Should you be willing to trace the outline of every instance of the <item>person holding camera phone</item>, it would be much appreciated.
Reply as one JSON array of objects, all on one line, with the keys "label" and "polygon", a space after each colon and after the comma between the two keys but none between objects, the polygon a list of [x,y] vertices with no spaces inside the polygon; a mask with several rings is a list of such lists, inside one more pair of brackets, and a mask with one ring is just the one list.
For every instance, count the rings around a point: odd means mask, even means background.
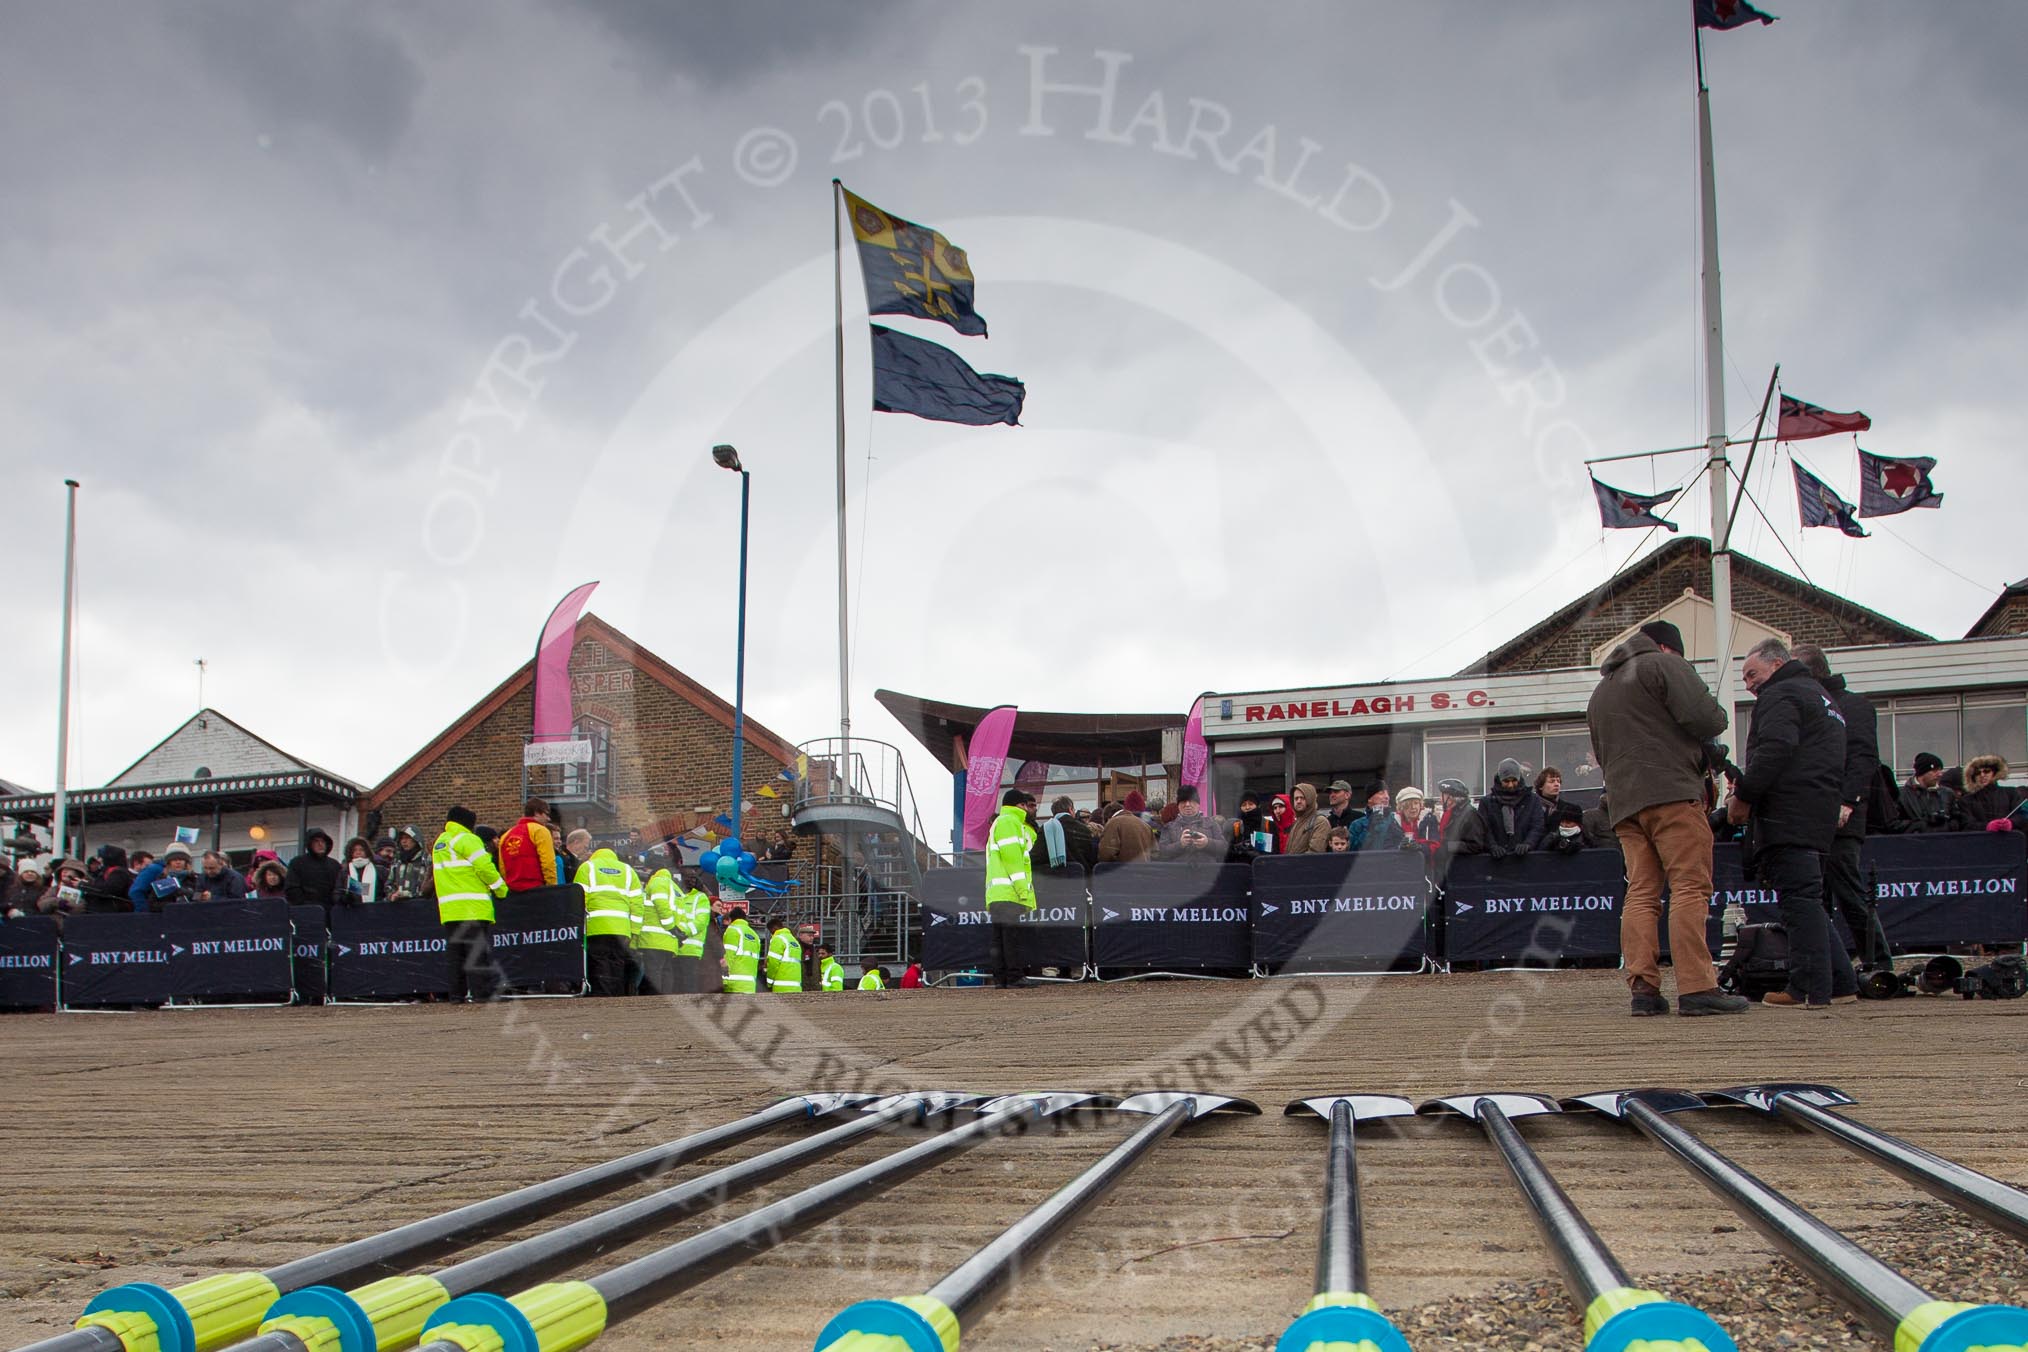
[{"label": "person holding camera phone", "polygon": [[1163,830],[1157,842],[1158,859],[1221,863],[1226,856],[1228,831],[1224,824],[1204,813],[1196,786],[1185,786],[1178,791],[1175,816]]}]

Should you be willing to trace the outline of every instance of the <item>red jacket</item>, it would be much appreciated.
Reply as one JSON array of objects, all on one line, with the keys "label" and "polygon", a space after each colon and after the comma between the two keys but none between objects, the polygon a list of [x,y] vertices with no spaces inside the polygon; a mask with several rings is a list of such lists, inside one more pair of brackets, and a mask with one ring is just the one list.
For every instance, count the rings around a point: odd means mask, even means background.
[{"label": "red jacket", "polygon": [[557,883],[554,842],[549,828],[543,823],[524,817],[500,836],[498,847],[500,874],[511,892],[529,891]]}]

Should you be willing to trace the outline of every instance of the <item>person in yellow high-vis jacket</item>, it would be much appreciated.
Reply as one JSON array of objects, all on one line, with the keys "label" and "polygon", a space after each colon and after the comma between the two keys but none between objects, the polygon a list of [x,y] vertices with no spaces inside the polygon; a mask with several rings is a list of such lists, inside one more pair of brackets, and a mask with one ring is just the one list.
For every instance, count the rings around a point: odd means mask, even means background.
[{"label": "person in yellow high-vis jacket", "polygon": [[1031,872],[1031,853],[1037,838],[1028,813],[1036,800],[1021,788],[1008,788],[1003,795],[1002,804],[988,834],[984,901],[992,924],[992,964],[995,986],[1003,989],[1027,986],[1021,938],[1017,927],[1032,915],[1037,903]]},{"label": "person in yellow high-vis jacket", "polygon": [[803,990],[802,977],[802,948],[783,917],[777,916],[769,919],[772,932],[766,946],[766,992],[771,993],[799,993]]},{"label": "person in yellow high-vis jacket", "polygon": [[570,835],[565,848],[573,855],[585,858],[573,880],[582,890],[585,898],[585,933],[591,995],[618,996],[626,994],[629,958],[635,925],[634,901],[644,890],[636,872],[609,848],[592,849],[592,836],[581,829]]},{"label": "person in yellow high-vis jacket", "polygon": [[678,993],[676,966],[679,944],[676,927],[677,913],[676,883],[668,869],[659,869],[646,882],[639,905],[640,925],[634,940],[634,959],[642,970],[641,995],[664,995]]},{"label": "person in yellow high-vis jacket", "polygon": [[830,946],[821,944],[817,948],[819,983],[819,990],[826,992],[842,992],[845,988],[845,975],[843,967],[836,959]]},{"label": "person in yellow high-vis jacket", "polygon": [[706,944],[712,918],[710,897],[695,884],[694,878],[685,876],[686,888],[674,898],[672,931],[678,939],[678,950],[674,965],[676,990],[680,993],[701,993],[718,985],[717,981],[706,982],[703,968]]},{"label": "person in yellow high-vis jacket", "polygon": [[877,966],[865,969],[858,981],[857,989],[863,991],[877,991],[887,989],[887,976],[884,968]]},{"label": "person in yellow high-vis jacket", "polygon": [[474,831],[476,814],[460,805],[448,809],[446,825],[433,846],[431,860],[439,917],[445,929],[451,1001],[490,1001],[496,996],[500,975],[489,937],[495,917],[494,900],[505,896],[508,890],[487,848]]},{"label": "person in yellow high-vis jacket", "polygon": [[760,938],[747,920],[744,906],[729,906],[725,910],[726,922],[723,932],[723,967],[722,990],[727,993],[756,993],[762,945]]}]

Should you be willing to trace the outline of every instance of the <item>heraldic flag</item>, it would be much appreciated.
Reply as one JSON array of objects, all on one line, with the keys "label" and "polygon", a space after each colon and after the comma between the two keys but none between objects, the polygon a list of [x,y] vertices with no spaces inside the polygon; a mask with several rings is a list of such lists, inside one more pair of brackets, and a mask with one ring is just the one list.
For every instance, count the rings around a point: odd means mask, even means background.
[{"label": "heraldic flag", "polygon": [[1692,0],[1696,27],[1726,30],[1740,27],[1757,21],[1764,25],[1775,23],[1776,17],[1763,12],[1744,0]]},{"label": "heraldic flag", "polygon": [[1600,513],[1602,526],[1606,528],[1625,528],[1662,527],[1673,533],[1679,530],[1678,525],[1654,514],[1654,509],[1666,505],[1678,495],[1679,490],[1650,495],[1640,495],[1619,490],[1593,478],[1592,482]]},{"label": "heraldic flag", "polygon": [[1944,495],[1936,491],[1930,477],[1937,461],[1929,457],[1894,458],[1875,455],[1860,449],[1859,454],[1861,486],[1859,516],[1876,517],[1897,514],[1918,508],[1940,507]]},{"label": "heraldic flag", "polygon": [[947,323],[963,335],[986,336],[986,322],[974,311],[974,278],[965,252],[937,232],[893,215],[841,188],[858,248],[870,313],[912,316]]},{"label": "heraldic flag", "polygon": [[1871,430],[1871,419],[1864,412],[1835,413],[1785,394],[1780,399],[1777,441],[1790,441],[1848,432],[1854,433]]},{"label": "heraldic flag", "polygon": [[1869,534],[1854,518],[1855,507],[1837,495],[1829,485],[1797,463],[1792,464],[1802,527],[1835,527],[1854,538],[1866,538]]},{"label": "heraldic flag", "polygon": [[874,411],[912,414],[926,419],[980,426],[1002,423],[1017,426],[1025,397],[1024,383],[1011,377],[976,372],[955,353],[935,343],[877,325],[871,325]]}]

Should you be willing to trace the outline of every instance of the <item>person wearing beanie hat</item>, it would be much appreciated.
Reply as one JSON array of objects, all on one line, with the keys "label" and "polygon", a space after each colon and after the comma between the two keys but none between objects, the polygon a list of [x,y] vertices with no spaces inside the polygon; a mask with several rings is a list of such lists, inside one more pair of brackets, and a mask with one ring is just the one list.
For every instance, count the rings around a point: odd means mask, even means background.
[{"label": "person wearing beanie hat", "polygon": [[[1623,965],[1635,1017],[1669,1013],[1660,985],[1659,947],[1662,894],[1666,886],[1677,899],[1711,897],[1713,833],[1708,813],[1705,745],[1725,733],[1730,718],[1684,656],[1680,631],[1663,621],[1647,624],[1607,654],[1586,712],[1592,750],[1603,774],[1612,827],[1622,847],[1628,881],[1621,922]],[[1678,902],[1669,911],[1671,957],[1681,1014],[1744,1013],[1752,1002],[1720,991],[1705,935],[1706,905]]]},{"label": "person wearing beanie hat", "polygon": [[1394,794],[1393,805],[1396,822],[1401,832],[1400,848],[1411,850],[1422,848],[1421,834],[1425,813],[1423,792],[1417,787],[1412,785],[1403,787]]},{"label": "person wearing beanie hat", "polygon": [[164,904],[185,899],[185,890],[191,883],[190,869],[191,857],[187,847],[176,841],[167,847],[161,856],[150,860],[134,877],[128,892],[128,897],[137,913],[157,909]]},{"label": "person wearing beanie hat", "polygon": [[97,876],[86,888],[86,910],[91,913],[131,913],[135,907],[128,895],[134,880],[126,850],[117,845],[107,844],[100,847],[96,855],[101,867]]},{"label": "person wearing beanie hat", "polygon": [[1547,814],[1543,802],[1527,784],[1524,767],[1514,758],[1506,758],[1499,763],[1494,775],[1494,788],[1480,800],[1478,810],[1486,829],[1487,853],[1495,859],[1524,856],[1540,845],[1548,829]]},{"label": "person wearing beanie hat", "polygon": [[1940,758],[1933,753],[1921,751],[1913,759],[1913,772],[1898,791],[1898,802],[1910,830],[1916,833],[1950,831],[1956,810],[1957,794],[1943,782],[1944,767]]},{"label": "person wearing beanie hat", "polygon": [[1658,648],[1681,657],[1686,656],[1684,642],[1679,628],[1671,622],[1660,620],[1653,620],[1640,625],[1637,631],[1652,641]]},{"label": "person wearing beanie hat", "polygon": [[1152,858],[1156,840],[1155,833],[1140,814],[1146,803],[1138,789],[1127,793],[1121,810],[1114,812],[1105,824],[1098,841],[1098,857],[1101,862],[1137,862]]}]

